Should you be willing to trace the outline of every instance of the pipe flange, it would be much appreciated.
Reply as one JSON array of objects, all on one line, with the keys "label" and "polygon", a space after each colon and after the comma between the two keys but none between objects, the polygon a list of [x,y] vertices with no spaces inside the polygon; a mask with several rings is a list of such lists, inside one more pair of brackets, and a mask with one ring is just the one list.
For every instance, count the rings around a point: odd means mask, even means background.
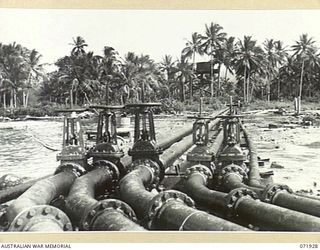
[{"label": "pipe flange", "polygon": [[150,230],[154,228],[153,224],[159,213],[162,207],[166,204],[171,201],[177,201],[182,203],[190,207],[194,207],[195,203],[194,202],[190,197],[183,193],[178,191],[172,190],[167,190],[169,191],[164,191],[156,195],[151,201],[147,210],[147,216],[146,214],[147,220],[146,225]]},{"label": "pipe flange", "polygon": [[87,172],[86,169],[79,164],[70,162],[66,162],[68,163],[64,163],[58,166],[54,174],[56,175],[57,174],[64,171],[68,171],[73,173],[78,177],[79,177],[83,175]]},{"label": "pipe flange", "polygon": [[150,183],[146,188],[147,190],[151,190],[158,187],[163,178],[162,179],[163,174],[163,170],[161,166],[156,162],[152,160],[148,159],[138,159],[133,162],[128,170],[130,172],[140,167],[148,169],[149,172],[151,173],[152,179]]},{"label": "pipe flange", "polygon": [[277,194],[278,194],[281,192],[287,192],[292,195],[293,191],[289,186],[282,184],[273,184],[271,185],[266,187],[264,191],[263,190],[262,199],[263,201],[269,203],[273,204],[275,198]]},{"label": "pipe flange", "polygon": [[112,171],[112,184],[113,188],[116,187],[118,182],[120,178],[120,173],[118,167],[113,163],[109,161],[105,160],[98,160],[93,163],[93,169],[102,168],[107,168],[111,173]]},{"label": "pipe flange", "polygon": [[80,224],[81,229],[84,230],[89,231],[87,230],[92,230],[92,226],[97,218],[103,213],[107,211],[117,211],[121,213],[132,221],[137,222],[137,218],[132,208],[127,204],[122,201],[115,199],[105,199],[107,200],[103,200],[96,203],[86,211],[84,216],[82,218]]},{"label": "pipe flange", "polygon": [[38,206],[34,206],[30,208],[24,210],[16,216],[10,225],[8,231],[19,232],[28,231],[36,224],[44,220],[49,220],[56,224],[64,231],[72,231],[73,229],[72,225],[69,218],[64,212],[57,208],[52,206],[46,205],[40,205]]},{"label": "pipe flange", "polygon": [[229,215],[233,216],[236,215],[236,211],[239,201],[245,198],[256,200],[258,199],[258,195],[253,191],[249,189],[243,188],[236,188],[229,192],[226,198],[227,202],[227,207],[229,211]]},{"label": "pipe flange", "polygon": [[223,180],[231,174],[235,174],[239,176],[241,178],[241,182],[242,182],[248,179],[248,175],[247,174],[243,168],[239,166],[234,164],[231,164],[223,168],[222,169],[218,177],[218,179],[222,181]]},{"label": "pipe flange", "polygon": [[207,167],[201,164],[197,164],[199,165],[195,165],[188,168],[185,173],[185,178],[188,179],[192,174],[196,174],[194,173],[200,174],[204,177],[205,181],[206,182],[214,177],[211,170]]}]

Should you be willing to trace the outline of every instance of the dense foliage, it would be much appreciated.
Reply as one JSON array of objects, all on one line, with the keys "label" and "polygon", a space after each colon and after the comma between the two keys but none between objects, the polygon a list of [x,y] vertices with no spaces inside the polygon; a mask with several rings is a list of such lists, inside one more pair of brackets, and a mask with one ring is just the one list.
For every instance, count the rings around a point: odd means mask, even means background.
[{"label": "dense foliage", "polygon": [[[291,46],[285,46],[282,42],[271,39],[266,39],[261,46],[250,36],[245,36],[239,40],[227,34],[219,24],[212,23],[205,26],[203,34],[197,32],[191,33],[191,38],[182,50],[180,59],[174,60],[172,56],[164,55],[162,62],[156,62],[147,55],[138,55],[129,51],[122,59],[115,49],[109,46],[105,46],[101,56],[87,50],[88,45],[82,37],[76,37],[73,41],[70,54],[58,59],[55,63],[57,70],[49,73],[44,73],[43,67],[40,63],[40,54],[35,50],[30,50],[16,43],[6,45],[0,43],[0,102],[2,107],[6,108],[28,107],[30,92],[35,93],[35,98],[46,104],[50,103],[70,105],[81,105],[93,103],[125,104],[129,102],[158,101],[165,103],[168,109],[175,107],[180,110],[183,105],[199,99],[203,95],[207,100],[222,99],[229,95],[239,95],[245,103],[254,99],[271,100],[291,99],[296,96],[316,99],[320,92],[320,63],[319,51],[313,39],[306,34],[301,35],[297,41]],[[201,75],[197,73],[196,62],[204,60],[205,56],[210,60],[210,72]]]}]

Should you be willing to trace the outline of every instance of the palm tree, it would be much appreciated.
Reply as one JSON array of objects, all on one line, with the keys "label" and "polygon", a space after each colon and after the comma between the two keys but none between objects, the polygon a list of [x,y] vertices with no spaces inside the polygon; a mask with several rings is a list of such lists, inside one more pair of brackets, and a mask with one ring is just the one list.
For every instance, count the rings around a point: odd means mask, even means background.
[{"label": "palm tree", "polygon": [[243,41],[239,40],[237,44],[236,52],[235,65],[236,72],[238,76],[243,76],[243,90],[244,102],[246,103],[250,101],[250,73],[256,71],[261,72],[262,68],[263,55],[263,51],[260,47],[256,45],[256,41],[252,40],[251,36],[244,36]]},{"label": "palm tree", "polygon": [[26,89],[27,87],[27,92],[26,94],[23,89],[23,93],[23,106],[26,107],[28,106],[29,92],[31,87],[32,88],[34,84],[34,81],[39,79],[40,76],[44,77],[42,65],[39,64],[40,62],[41,55],[34,49],[28,54],[28,56],[26,59],[28,70],[29,71],[27,84]]},{"label": "palm tree", "polygon": [[304,73],[304,69],[306,60],[307,60],[310,53],[314,47],[314,44],[315,42],[312,37],[310,38],[309,39],[308,34],[302,34],[299,39],[299,41],[296,41],[296,44],[292,46],[292,48],[294,52],[293,56],[299,61],[301,61],[301,68],[300,79],[299,96],[301,100],[302,94],[302,90]]},{"label": "palm tree", "polygon": [[224,58],[223,63],[226,69],[225,68],[225,72],[224,81],[227,82],[227,75],[229,71],[232,75],[233,73],[232,68],[233,64],[233,60],[235,56],[235,45],[234,43],[235,37],[230,37],[223,43],[224,53]]},{"label": "palm tree", "polygon": [[274,42],[276,57],[276,63],[278,71],[277,92],[277,96],[278,100],[280,98],[281,88],[280,82],[280,78],[279,73],[280,75],[280,69],[283,65],[288,55],[286,49],[287,48],[283,46],[283,42],[279,40]]},{"label": "palm tree", "polygon": [[184,56],[181,56],[181,58],[177,63],[177,72],[179,72],[179,73],[178,77],[177,77],[180,84],[180,98],[181,102],[184,102],[185,100],[185,86],[186,82],[194,77],[193,71],[192,64],[189,63]]},{"label": "palm tree", "polygon": [[176,65],[176,61],[174,61],[170,55],[165,55],[160,63],[159,67],[160,71],[164,72],[166,73],[166,77],[165,81],[166,81],[165,87],[167,90],[169,94],[169,99],[171,99],[172,95],[171,93],[170,86],[172,84],[174,75],[175,74],[177,70],[175,66]]},{"label": "palm tree", "polygon": [[272,39],[266,39],[264,43],[263,42],[265,53],[265,61],[266,73],[267,93],[267,101],[270,101],[270,83],[272,79],[270,78],[274,77],[275,73],[276,64],[277,60],[277,53],[276,55],[274,40]]},{"label": "palm tree", "polygon": [[69,44],[73,46],[74,46],[71,52],[71,54],[77,56],[85,54],[85,52],[84,48],[88,46],[85,41],[81,36],[78,36],[74,39],[73,37],[73,43]]},{"label": "palm tree", "polygon": [[[205,34],[202,38],[204,42],[202,46],[206,54],[210,55],[210,59],[211,69],[210,73],[211,81],[210,89],[211,91],[211,97],[213,97],[214,75],[214,71],[213,67],[214,57],[217,49],[221,47],[221,43],[225,41],[226,33],[222,32],[223,28],[218,24],[211,23],[210,25],[205,25],[206,30]],[[218,90],[219,92],[219,88],[218,86]]]},{"label": "palm tree", "polygon": [[[196,32],[194,33],[192,33],[191,40],[186,43],[186,47],[182,50],[182,56],[186,58],[192,57],[192,61],[193,65],[192,70],[194,75],[196,68],[195,57],[198,52],[199,55],[203,55],[202,44],[202,36]],[[190,92],[190,102],[192,102],[193,94],[193,79],[190,79],[189,94]]]}]

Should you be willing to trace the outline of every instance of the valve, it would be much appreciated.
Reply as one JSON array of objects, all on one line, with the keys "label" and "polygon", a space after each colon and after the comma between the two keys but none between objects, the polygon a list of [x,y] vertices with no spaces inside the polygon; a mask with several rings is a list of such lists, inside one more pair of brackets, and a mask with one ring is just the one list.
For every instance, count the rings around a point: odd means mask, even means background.
[{"label": "valve", "polygon": [[139,159],[149,159],[160,163],[159,159],[159,155],[162,153],[162,149],[157,145],[155,131],[153,115],[152,107],[159,107],[162,105],[159,103],[142,103],[140,104],[129,104],[125,106],[131,110],[135,113],[134,138],[134,143],[133,148],[129,150],[128,154],[132,157],[132,161],[135,161]]},{"label": "valve", "polygon": [[97,130],[96,145],[89,151],[88,155],[93,158],[93,162],[101,160],[107,160],[112,162],[119,165],[120,158],[124,156],[124,151],[118,146],[116,116],[116,111],[124,108],[124,106],[113,106],[97,105],[93,105],[89,108],[100,109],[98,121]]},{"label": "valve", "polygon": [[214,153],[210,152],[208,144],[209,144],[209,126],[210,120],[216,119],[216,117],[206,117],[202,115],[202,99],[200,99],[200,103],[199,114],[198,116],[188,116],[187,118],[191,119],[195,119],[195,122],[193,124],[193,142],[196,146],[192,151],[187,154],[187,161],[192,162],[198,164],[202,164],[208,166],[206,167],[210,167],[210,165],[213,160],[213,154]]},{"label": "valve", "polygon": [[229,115],[223,115],[217,116],[223,119],[222,123],[224,138],[224,147],[219,156],[219,160],[223,163],[224,166],[234,163],[241,166],[247,158],[246,153],[241,149],[240,144],[240,139],[241,123],[240,119],[244,116],[239,114],[238,115],[238,111],[235,107],[239,107],[241,106],[240,102],[234,104],[232,101],[232,97],[230,97],[229,111]]},{"label": "valve", "polygon": [[63,134],[63,144],[62,142],[63,147],[61,152],[57,156],[57,160],[63,165],[67,163],[74,163],[78,164],[86,169],[87,163],[87,158],[86,151],[84,145],[83,131],[81,127],[80,118],[75,114],[78,112],[83,112],[88,110],[86,109],[67,109],[63,110],[56,110],[56,112],[71,113],[70,116],[64,115]]}]

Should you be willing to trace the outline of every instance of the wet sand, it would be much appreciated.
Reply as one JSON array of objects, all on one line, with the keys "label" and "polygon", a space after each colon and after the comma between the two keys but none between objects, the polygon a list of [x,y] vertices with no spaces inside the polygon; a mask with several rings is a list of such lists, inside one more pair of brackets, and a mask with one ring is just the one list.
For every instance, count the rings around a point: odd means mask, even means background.
[{"label": "wet sand", "polygon": [[[270,158],[270,162],[261,168],[261,171],[268,171],[273,170],[274,174],[273,179],[275,183],[285,183],[295,191],[299,191],[310,194],[320,196],[320,130],[317,112],[307,111],[303,113],[315,118],[313,125],[306,126],[301,123],[305,120],[306,115],[297,117],[292,114],[283,114],[285,115],[274,114],[274,110],[270,110],[256,113],[252,115],[247,115],[244,121],[245,126],[252,135],[257,145],[260,158]],[[278,164],[277,168],[272,167],[273,161]]]}]

